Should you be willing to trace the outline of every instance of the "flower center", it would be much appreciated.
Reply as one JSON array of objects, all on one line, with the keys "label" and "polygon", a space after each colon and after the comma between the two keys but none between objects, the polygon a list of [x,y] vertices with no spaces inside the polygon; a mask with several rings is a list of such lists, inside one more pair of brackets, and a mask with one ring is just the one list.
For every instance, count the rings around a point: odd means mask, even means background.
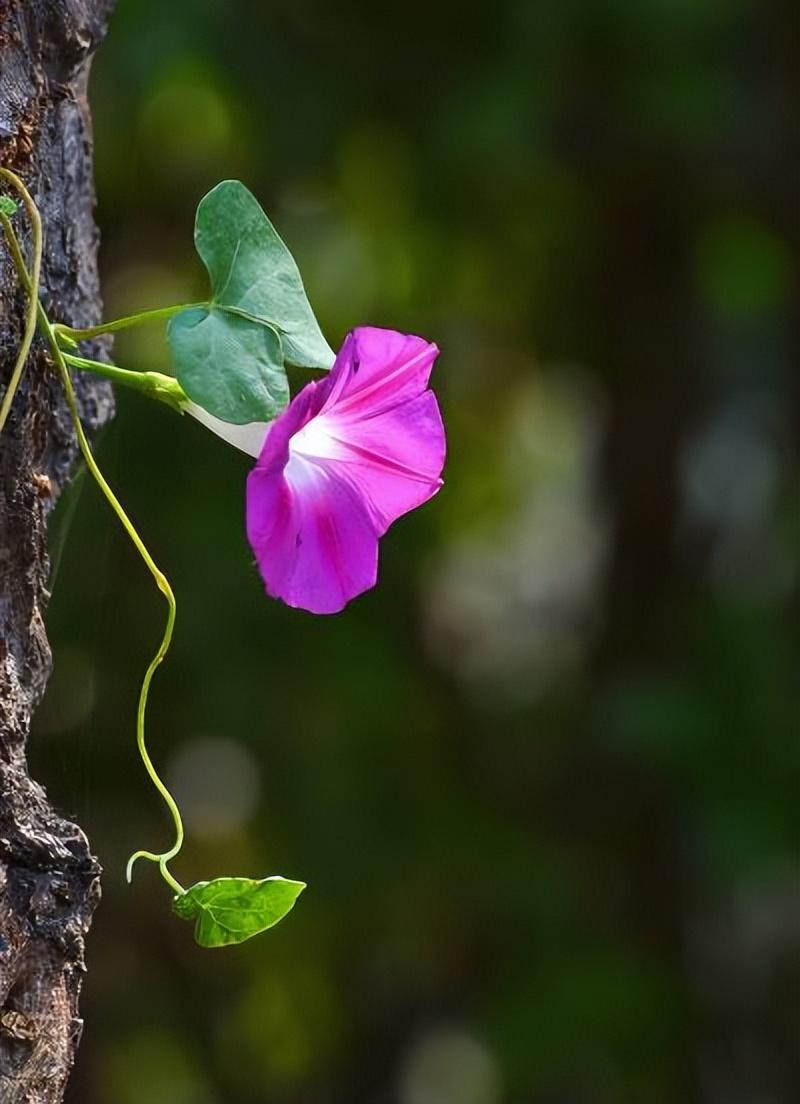
[{"label": "flower center", "polygon": [[292,437],[289,446],[291,456],[296,453],[302,456],[312,458],[330,458],[336,455],[336,444],[330,436],[324,418],[319,416],[312,419]]}]

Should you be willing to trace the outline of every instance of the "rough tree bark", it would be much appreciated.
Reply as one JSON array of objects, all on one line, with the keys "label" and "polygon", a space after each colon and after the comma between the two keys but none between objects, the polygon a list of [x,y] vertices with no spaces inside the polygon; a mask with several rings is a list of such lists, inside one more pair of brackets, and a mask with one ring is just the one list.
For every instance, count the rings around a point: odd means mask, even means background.
[{"label": "rough tree bark", "polygon": [[[77,450],[61,390],[42,343],[37,338],[15,406],[0,438],[0,1100],[5,1104],[54,1104],[61,1102],[81,1032],[78,999],[83,969],[84,940],[99,893],[99,866],[81,829],[56,815],[41,787],[28,776],[25,748],[32,713],[42,695],[52,662],[42,618],[48,600],[47,518],[74,465]],[[84,326],[98,321],[100,312],[90,126],[85,92],[90,58],[102,37],[113,0],[0,0],[0,163],[23,177],[42,213],[45,238],[42,297],[52,317]],[[4,246],[0,242],[0,386],[5,387],[22,332],[25,304]],[[114,408],[108,386],[91,379],[75,380],[85,424],[90,433],[111,417]],[[26,244],[23,212],[14,218]]]}]

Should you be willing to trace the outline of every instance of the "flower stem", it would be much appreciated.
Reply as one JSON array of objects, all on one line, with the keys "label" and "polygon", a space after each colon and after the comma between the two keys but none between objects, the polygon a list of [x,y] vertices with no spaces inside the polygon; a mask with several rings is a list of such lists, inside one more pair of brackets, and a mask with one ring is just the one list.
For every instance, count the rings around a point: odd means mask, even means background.
[{"label": "flower stem", "polygon": [[123,369],[118,366],[73,355],[62,351],[63,359],[71,366],[98,374],[114,382],[136,390],[152,398],[162,401],[180,413],[182,413],[189,400],[178,381],[173,377],[157,372],[142,372]]},{"label": "flower stem", "polygon": [[60,323],[56,324],[52,327],[57,340],[73,344],[105,334],[119,331],[135,326],[169,318],[187,309],[207,307],[207,302],[182,304],[142,311],[91,327],[85,328],[76,328]]},{"label": "flower stem", "polygon": [[[183,888],[169,872],[167,865],[180,851],[184,838],[182,819],[176,802],[156,771],[148,752],[145,739],[145,714],[150,685],[155,671],[165,657],[173,635],[176,613],[176,602],[169,581],[157,565],[121,504],[98,467],[82,425],[69,369],[55,333],[43,307],[34,294],[34,283],[27,270],[17,237],[8,219],[0,213],[0,218],[18,275],[36,305],[40,330],[47,341],[59,372],[80,450],[86,465],[138,551],[168,605],[167,621],[161,642],[144,675],[137,705],[136,731],[137,747],[146,771],[170,812],[175,830],[175,842],[169,850],[161,854],[144,851],[136,852],[128,862],[127,877],[130,882],[132,867],[138,858],[146,858],[158,864],[162,877],[176,894],[183,894]],[[27,201],[33,202],[20,180],[19,189]]]},{"label": "flower stem", "polygon": [[[30,281],[29,301],[24,332],[6,392],[0,405],[0,433],[4,427],[23,373],[24,366],[30,350],[36,327],[43,240],[41,220],[37,208],[20,178],[9,169],[0,167],[0,178],[11,184],[22,197],[30,219],[32,232],[32,248],[33,260]],[[6,213],[0,213],[0,218],[4,229],[12,227]]]}]

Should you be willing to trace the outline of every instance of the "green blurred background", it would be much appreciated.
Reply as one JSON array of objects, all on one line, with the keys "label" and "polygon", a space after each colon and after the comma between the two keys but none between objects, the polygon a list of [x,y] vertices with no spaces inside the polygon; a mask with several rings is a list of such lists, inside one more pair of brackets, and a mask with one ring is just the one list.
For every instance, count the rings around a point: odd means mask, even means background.
[{"label": "green blurred background", "polygon": [[[179,612],[174,651],[153,685],[150,746],[184,804],[190,838],[175,871],[184,883],[222,873],[303,877],[310,886],[285,924],[238,950],[199,951],[152,868],[140,867],[130,890],[122,871],[132,849],[164,847],[170,828],[135,756],[133,720],[139,677],[161,633],[164,604],[94,488],[84,479],[60,506],[50,623],[57,667],[32,740],[33,767],[60,808],[83,823],[105,867],[104,896],[91,933],[83,1006],[86,1028],[69,1100],[81,1104],[785,1104],[798,1092],[797,665],[796,364],[797,360],[796,171],[788,142],[796,115],[797,21],[795,5],[737,0],[500,0],[489,7],[436,0],[404,3],[120,0],[91,77],[106,317],[201,296],[205,278],[190,246],[193,211],[201,195],[223,177],[241,177],[257,195],[296,255],[321,324],[335,348],[352,325],[370,322],[426,335],[443,349],[434,377],[449,433],[446,486],[435,501],[397,524],[382,542],[380,586],[336,617],[314,619],[265,598],[242,531],[246,459],[188,420],[126,393],[98,449],[106,470],[177,589]],[[165,369],[164,338],[157,327],[118,337],[114,356],[126,367]]]}]

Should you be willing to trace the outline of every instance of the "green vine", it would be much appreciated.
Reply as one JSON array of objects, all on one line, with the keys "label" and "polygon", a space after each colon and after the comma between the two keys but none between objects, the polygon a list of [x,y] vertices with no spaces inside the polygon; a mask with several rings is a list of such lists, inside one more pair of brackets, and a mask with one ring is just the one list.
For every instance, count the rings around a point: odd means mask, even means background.
[{"label": "green vine", "polygon": [[121,331],[125,329],[145,323],[166,320],[186,310],[205,307],[205,303],[200,303],[183,304],[143,311],[108,322],[103,323],[87,328],[76,328],[60,323],[53,326],[53,330],[58,340],[73,344],[102,335]]},{"label": "green vine", "polygon": [[[7,421],[30,352],[37,322],[61,381],[78,444],[87,468],[133,543],[168,605],[163,637],[143,676],[136,710],[136,743],[145,771],[170,812],[175,832],[174,844],[162,854],[140,849],[129,858],[125,874],[130,883],[135,862],[143,858],[157,865],[164,880],[175,895],[172,908],[179,917],[195,921],[195,937],[201,946],[216,947],[238,943],[277,924],[290,910],[306,884],[276,876],[260,879],[220,877],[184,889],[171,872],[168,864],[179,854],[185,838],[179,806],[154,767],[145,740],[146,709],[153,675],[168,653],[175,625],[176,605],[173,590],[98,466],[81,422],[69,367],[90,371],[161,401],[179,413],[196,409],[196,399],[211,416],[231,422],[261,421],[286,405],[288,388],[282,361],[274,359],[282,350],[279,326],[261,318],[239,317],[236,303],[216,304],[212,302],[157,308],[84,329],[51,322],[39,299],[44,235],[40,215],[25,185],[14,172],[2,168],[0,178],[17,192],[29,217],[32,231],[32,260],[29,268],[11,220],[19,204],[0,193],[0,225],[20,283],[28,295],[25,327],[8,386],[0,404],[0,432]],[[178,378],[155,372],[135,372],[77,355],[74,351],[81,341],[161,319],[176,325],[172,345],[178,353]],[[310,363],[329,361],[328,351],[304,297],[294,262],[262,212],[261,243],[273,249],[272,258],[284,274],[283,293],[289,295],[289,307],[281,300],[279,314],[296,319],[299,307],[307,311],[306,328],[295,340],[297,350],[310,355]],[[210,337],[224,335],[235,351],[239,378],[220,382],[207,346],[197,342],[202,324],[211,325]],[[224,182],[202,202],[213,207],[204,217],[216,226],[220,220],[213,204],[224,203],[229,211],[240,208],[243,193],[250,207],[257,202],[238,182]]]},{"label": "green vine", "polygon": [[19,193],[31,218],[34,244],[34,263],[29,274],[20,244],[8,215],[0,210],[0,221],[19,279],[29,296],[28,325],[0,413],[0,431],[13,401],[30,347],[38,314],[39,327],[49,347],[60,377],[81,453],[89,471],[139,553],[168,605],[167,620],[162,640],[144,675],[138,701],[136,721],[136,737],[138,750],[147,774],[166,804],[174,823],[175,841],[171,848],[161,854],[141,850],[132,855],[127,866],[127,879],[131,879],[133,863],[142,857],[158,864],[162,877],[177,894],[184,894],[184,889],[168,870],[168,863],[177,856],[183,844],[184,832],[180,811],[173,797],[155,769],[146,745],[145,732],[145,715],[150,686],[155,671],[167,653],[173,633],[176,615],[176,601],[168,579],[158,566],[97,464],[81,422],[75,393],[65,355],[59,344],[56,331],[39,301],[42,243],[41,221],[36,207],[24,183],[10,170],[0,168],[0,173]]},{"label": "green vine", "polygon": [[[31,223],[33,263],[29,279],[30,287],[25,329],[7,390],[0,405],[0,434],[5,424],[21,379],[36,328],[37,316],[38,290],[40,282],[43,245],[43,237],[41,219],[37,208],[21,181],[11,170],[0,168],[0,178],[11,184],[22,197]],[[13,233],[8,213],[0,208],[0,218],[7,237]],[[22,263],[22,256],[17,246],[15,260]]]}]

